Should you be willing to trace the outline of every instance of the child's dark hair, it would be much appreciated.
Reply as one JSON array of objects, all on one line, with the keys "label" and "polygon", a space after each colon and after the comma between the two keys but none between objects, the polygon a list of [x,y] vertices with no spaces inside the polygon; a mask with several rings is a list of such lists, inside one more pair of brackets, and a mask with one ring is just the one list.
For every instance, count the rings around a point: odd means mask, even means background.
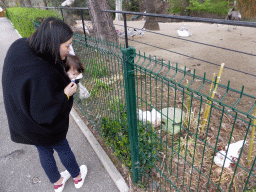
[{"label": "child's dark hair", "polygon": [[73,32],[71,28],[66,23],[59,19],[52,17],[48,17],[50,18],[45,19],[38,28],[27,40],[30,46],[37,56],[38,56],[50,62],[51,63],[57,63],[61,64],[62,62],[60,55],[59,49],[61,44],[66,42],[73,37]]},{"label": "child's dark hair", "polygon": [[69,70],[71,66],[78,70],[79,73],[83,73],[84,72],[84,68],[83,65],[78,56],[74,55],[70,55],[70,53],[67,57],[66,62],[66,66],[65,70],[67,71]]}]

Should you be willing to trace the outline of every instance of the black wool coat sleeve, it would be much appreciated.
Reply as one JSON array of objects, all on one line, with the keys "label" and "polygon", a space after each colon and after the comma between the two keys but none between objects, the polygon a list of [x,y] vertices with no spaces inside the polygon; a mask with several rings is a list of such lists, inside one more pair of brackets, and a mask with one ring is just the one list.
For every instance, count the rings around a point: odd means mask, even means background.
[{"label": "black wool coat sleeve", "polygon": [[2,82],[4,101],[11,137],[14,142],[35,145],[53,145],[65,139],[68,130],[69,122],[69,115],[73,102],[73,97],[68,98],[64,93],[64,89],[70,82],[70,80],[64,71],[63,67],[58,64],[50,63],[43,59],[35,55],[29,46],[25,38],[21,38],[14,42],[10,47],[8,51],[4,62],[2,78]]}]

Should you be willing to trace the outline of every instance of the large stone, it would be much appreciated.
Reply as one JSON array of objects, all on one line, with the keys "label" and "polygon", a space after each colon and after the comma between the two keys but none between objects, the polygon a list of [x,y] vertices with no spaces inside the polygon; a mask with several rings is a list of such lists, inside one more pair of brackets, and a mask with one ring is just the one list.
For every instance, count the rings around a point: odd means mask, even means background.
[{"label": "large stone", "polygon": [[[162,122],[164,122],[162,127],[164,131],[168,132],[170,134],[176,134],[180,132],[182,124],[182,122],[181,122],[184,117],[184,113],[181,109],[177,108],[168,107],[170,108],[166,108],[162,109]],[[168,120],[167,118],[168,116]],[[175,116],[175,120],[174,118]]]}]

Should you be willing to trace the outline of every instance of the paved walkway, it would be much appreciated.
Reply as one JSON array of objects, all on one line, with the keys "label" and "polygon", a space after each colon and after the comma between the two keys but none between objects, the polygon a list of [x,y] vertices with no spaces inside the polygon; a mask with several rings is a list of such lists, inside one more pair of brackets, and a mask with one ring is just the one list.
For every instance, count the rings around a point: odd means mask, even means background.
[{"label": "paved walkway", "polygon": [[[0,192],[54,192],[53,187],[49,181],[40,164],[36,148],[33,146],[15,143],[10,140],[9,129],[3,102],[2,83],[0,83],[0,123],[1,127],[0,142]],[[105,155],[104,152],[97,142],[88,130],[88,128],[79,120],[77,116],[73,116],[76,118],[70,118],[70,127],[67,138],[79,164],[86,164],[88,168],[88,174],[84,186],[80,189],[75,189],[71,179],[66,184],[64,191],[69,192],[81,191],[86,192],[108,192],[127,191],[127,185],[123,181],[119,174]],[[0,76],[1,80],[4,59],[7,51],[12,42],[19,38],[19,36],[8,19],[4,18],[0,18]],[[58,167],[61,172],[64,168],[56,154],[55,153]],[[75,122],[81,122],[78,124]]]}]

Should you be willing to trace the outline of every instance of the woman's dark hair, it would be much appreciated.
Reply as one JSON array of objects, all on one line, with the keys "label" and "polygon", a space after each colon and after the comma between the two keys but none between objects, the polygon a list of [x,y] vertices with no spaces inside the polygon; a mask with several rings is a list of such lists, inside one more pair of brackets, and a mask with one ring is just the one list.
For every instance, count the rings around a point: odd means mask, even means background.
[{"label": "woman's dark hair", "polygon": [[73,36],[73,32],[71,28],[66,23],[59,19],[53,17],[49,17],[43,21],[34,34],[31,35],[27,40],[30,46],[37,56],[38,56],[52,63],[57,63],[62,64],[59,50],[61,44],[66,42],[67,41]]},{"label": "woman's dark hair", "polygon": [[67,71],[69,70],[71,66],[78,70],[78,72],[82,73],[84,72],[84,68],[83,65],[78,56],[74,55],[70,55],[70,53],[67,57],[66,61],[66,65],[65,70]]}]

